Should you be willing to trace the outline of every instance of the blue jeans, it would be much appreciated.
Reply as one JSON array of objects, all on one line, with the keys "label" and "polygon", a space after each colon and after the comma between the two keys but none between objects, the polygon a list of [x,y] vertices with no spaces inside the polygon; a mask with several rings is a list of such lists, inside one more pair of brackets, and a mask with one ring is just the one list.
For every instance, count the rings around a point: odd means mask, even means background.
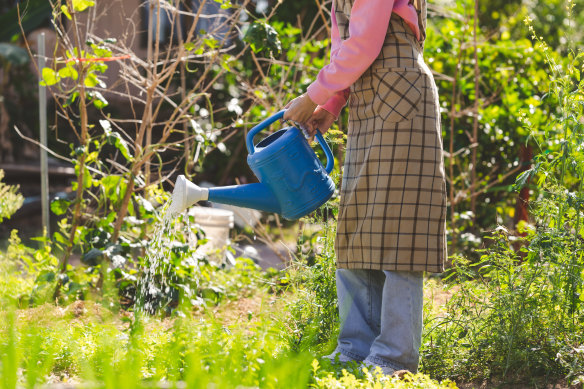
[{"label": "blue jeans", "polygon": [[350,358],[367,363],[391,368],[395,370],[407,369],[412,372],[417,372],[422,328],[423,304],[423,272],[364,270],[338,269],[336,273],[340,321],[340,332],[336,351]]}]

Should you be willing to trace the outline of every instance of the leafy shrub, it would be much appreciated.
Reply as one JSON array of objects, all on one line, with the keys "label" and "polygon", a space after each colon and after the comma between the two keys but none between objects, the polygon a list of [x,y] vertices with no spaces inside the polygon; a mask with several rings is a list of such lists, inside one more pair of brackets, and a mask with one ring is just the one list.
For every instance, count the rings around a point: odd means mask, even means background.
[{"label": "leafy shrub", "polygon": [[573,384],[583,379],[584,366],[581,354],[584,330],[584,230],[582,226],[582,200],[584,180],[584,151],[581,146],[584,135],[584,116],[581,102],[584,98],[584,83],[581,79],[584,52],[573,52],[564,57],[552,52],[530,26],[537,49],[542,52],[549,67],[549,104],[556,107],[554,117],[539,128],[527,113],[521,119],[540,149],[535,165],[517,178],[516,188],[536,184],[539,194],[532,209],[535,225],[523,222],[517,228],[524,237],[513,237],[502,226],[490,235],[491,247],[478,252],[483,254],[479,262],[474,264],[463,258],[458,258],[447,279],[451,278],[455,292],[448,304],[446,314],[427,321],[423,351],[423,370],[439,377],[488,380],[497,377],[507,380],[531,380],[564,377]]},{"label": "leafy shrub", "polygon": [[[455,284],[456,291],[446,306],[446,314],[442,317],[435,317],[427,323],[423,351],[423,370],[438,377],[448,377],[467,380],[478,379],[483,380],[501,377],[511,380],[562,374],[572,377],[582,373],[582,365],[574,370],[566,370],[567,363],[562,366],[559,357],[565,351],[582,343],[584,308],[580,297],[582,281],[583,262],[579,259],[582,245],[555,235],[552,240],[545,232],[530,235],[531,244],[519,252],[514,250],[506,231],[500,230],[492,238],[494,243],[477,264],[472,264],[459,257],[450,277],[456,276],[460,282]],[[575,355],[565,355],[570,361]]]}]

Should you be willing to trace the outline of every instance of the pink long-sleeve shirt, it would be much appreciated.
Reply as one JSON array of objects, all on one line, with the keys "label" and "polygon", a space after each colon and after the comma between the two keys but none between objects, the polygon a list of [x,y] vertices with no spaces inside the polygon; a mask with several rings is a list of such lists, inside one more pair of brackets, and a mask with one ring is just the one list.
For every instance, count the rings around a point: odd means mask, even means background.
[{"label": "pink long-sleeve shirt", "polygon": [[337,118],[349,95],[349,88],[371,65],[380,53],[385,40],[392,12],[402,17],[419,39],[420,35],[416,9],[406,0],[355,0],[351,12],[349,28],[349,39],[341,40],[333,6],[332,12],[331,45],[330,63],[322,68],[316,79],[307,89],[307,93],[313,102],[320,105]]}]

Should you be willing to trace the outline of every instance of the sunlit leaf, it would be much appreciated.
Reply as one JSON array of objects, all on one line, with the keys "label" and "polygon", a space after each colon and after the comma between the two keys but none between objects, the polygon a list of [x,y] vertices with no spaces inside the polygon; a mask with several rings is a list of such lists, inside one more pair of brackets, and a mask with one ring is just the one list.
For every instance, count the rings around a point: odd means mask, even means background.
[{"label": "sunlit leaf", "polygon": [[62,198],[56,198],[51,202],[50,206],[51,210],[54,214],[58,216],[62,215],[66,213],[70,205],[70,201],[66,199]]},{"label": "sunlit leaf", "polygon": [[66,5],[62,5],[60,9],[61,9],[62,13],[70,20],[72,20],[72,18],[70,14],[67,6]]},{"label": "sunlit leaf", "polygon": [[95,2],[90,0],[72,0],[73,9],[77,12],[81,12],[85,11],[88,7],[91,7],[95,5]]},{"label": "sunlit leaf", "polygon": [[117,203],[121,198],[125,189],[125,183],[122,176],[112,174],[104,177],[100,181],[101,185],[104,191],[107,198],[114,203]]},{"label": "sunlit leaf", "polygon": [[101,93],[97,91],[92,91],[90,95],[93,99],[92,101],[94,105],[97,109],[102,109],[106,107],[109,103]]},{"label": "sunlit leaf", "polygon": [[97,44],[91,44],[91,48],[92,48],[95,55],[100,58],[107,58],[112,56],[112,54],[111,50],[110,50],[105,47],[96,45]]},{"label": "sunlit leaf", "polygon": [[59,81],[59,77],[58,74],[52,69],[46,67],[42,69],[42,77],[43,81],[41,83],[42,85],[49,86],[54,85]]},{"label": "sunlit leaf", "polygon": [[94,87],[98,85],[99,85],[99,80],[96,75],[92,73],[88,73],[84,81],[84,85],[87,87]]},{"label": "sunlit leaf", "polygon": [[78,76],[78,72],[71,66],[66,66],[68,67],[61,68],[58,72],[59,77],[64,78],[70,78],[74,80],[77,80]]},{"label": "sunlit leaf", "polygon": [[129,162],[133,159],[128,142],[124,139],[122,137],[118,132],[112,130],[111,123],[106,120],[99,120],[100,123],[106,135],[108,143],[114,145],[122,154]]}]

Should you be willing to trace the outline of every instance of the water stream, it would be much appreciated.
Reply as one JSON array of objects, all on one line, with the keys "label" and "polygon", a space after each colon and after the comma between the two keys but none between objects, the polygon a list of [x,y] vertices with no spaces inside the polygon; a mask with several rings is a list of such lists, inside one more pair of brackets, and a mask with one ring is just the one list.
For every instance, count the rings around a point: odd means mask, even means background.
[{"label": "water stream", "polygon": [[182,200],[174,192],[172,198],[159,209],[160,220],[156,224],[150,241],[145,254],[143,272],[138,282],[136,299],[137,303],[137,309],[142,312],[153,314],[172,303],[178,299],[178,292],[174,284],[177,280],[176,271],[177,261],[188,266],[197,266],[197,262],[192,257],[192,252],[196,246],[196,236],[192,232],[188,216],[183,209],[179,209]]}]

